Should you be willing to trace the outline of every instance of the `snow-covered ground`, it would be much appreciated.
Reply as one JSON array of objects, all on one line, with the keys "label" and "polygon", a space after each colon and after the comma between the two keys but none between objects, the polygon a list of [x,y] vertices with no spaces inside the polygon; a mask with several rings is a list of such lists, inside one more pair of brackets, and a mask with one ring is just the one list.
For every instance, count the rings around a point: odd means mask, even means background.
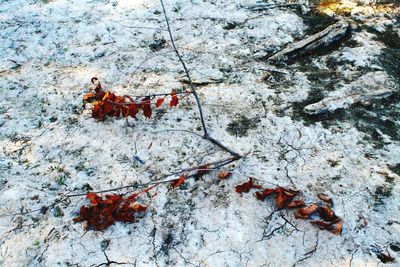
[{"label": "snow-covered ground", "polygon": [[[265,12],[251,11],[256,1],[245,0],[181,1],[165,1],[178,48],[189,68],[201,98],[210,132],[226,145],[247,156],[224,169],[233,170],[234,176],[221,182],[213,172],[196,181],[190,180],[180,188],[172,190],[167,186],[160,186],[145,216],[133,224],[118,223],[101,232],[85,231],[81,223],[73,223],[80,206],[86,203],[83,197],[75,197],[46,208],[67,193],[83,193],[90,186],[95,191],[147,181],[162,174],[229,156],[205,140],[179,129],[202,133],[194,99],[187,99],[175,108],[160,108],[151,119],[130,120],[127,129],[125,119],[98,122],[91,118],[91,110],[81,110],[82,96],[91,87],[90,80],[95,75],[108,88],[120,95],[168,92],[175,88],[187,87],[184,74],[170,43],[160,3],[154,0],[1,0],[0,5],[0,206],[0,266],[93,266],[122,263],[128,266],[368,266],[384,265],[378,255],[390,255],[396,260],[386,265],[400,265],[400,176],[400,116],[398,63],[399,17],[394,14],[383,16],[335,18],[349,21],[353,28],[352,37],[338,48],[326,54],[311,56],[289,65],[273,65],[263,58],[313,31],[306,14],[314,8],[309,5],[273,7]],[[266,186],[279,185],[302,190],[307,203],[315,202],[317,193],[325,193],[333,197],[335,212],[344,220],[344,231],[340,237],[321,230],[302,220],[296,220],[290,211],[278,210],[272,201],[259,202],[252,193],[240,195],[233,188],[250,177],[256,177]],[[330,115],[311,115],[322,109],[328,110]],[[336,109],[347,113],[337,115]]]}]

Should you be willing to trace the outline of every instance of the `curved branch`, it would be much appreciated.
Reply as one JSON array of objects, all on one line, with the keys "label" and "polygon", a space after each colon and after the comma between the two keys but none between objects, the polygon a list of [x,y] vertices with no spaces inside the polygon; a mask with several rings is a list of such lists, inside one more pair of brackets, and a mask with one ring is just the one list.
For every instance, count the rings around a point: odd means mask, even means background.
[{"label": "curved branch", "polygon": [[172,45],[175,52],[181,63],[184,70],[193,94],[196,100],[196,101],[199,111],[201,122],[204,134],[204,139],[208,140],[212,143],[231,154],[232,155],[237,159],[240,159],[242,156],[231,149],[227,147],[209,135],[205,122],[202,107],[197,93],[186,65],[181,56],[175,44],[175,43],[171,30],[168,17],[165,8],[163,0],[160,0],[164,15],[167,26],[167,28]]}]

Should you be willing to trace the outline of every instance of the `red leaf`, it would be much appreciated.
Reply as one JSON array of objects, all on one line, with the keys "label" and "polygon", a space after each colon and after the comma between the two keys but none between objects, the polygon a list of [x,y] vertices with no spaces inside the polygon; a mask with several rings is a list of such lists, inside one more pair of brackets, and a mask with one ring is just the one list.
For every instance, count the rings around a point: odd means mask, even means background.
[{"label": "red leaf", "polygon": [[156,103],[156,107],[160,107],[164,101],[165,98],[160,98],[158,99],[157,99]]},{"label": "red leaf", "polygon": [[334,222],[340,220],[339,217],[336,216],[333,210],[327,207],[318,207],[317,211],[322,219],[326,221]]},{"label": "red leaf", "polygon": [[336,235],[341,235],[343,230],[343,223],[342,221],[338,221],[340,222],[335,223],[332,228],[331,232]]},{"label": "red leaf", "polygon": [[311,224],[316,225],[322,230],[326,230],[331,232],[336,235],[340,235],[342,233],[343,225],[342,221],[340,221],[336,223],[321,221],[310,221]]},{"label": "red leaf", "polygon": [[120,107],[121,108],[122,116],[124,117],[128,117],[130,115],[130,111],[129,106],[125,105]]},{"label": "red leaf", "polygon": [[327,196],[328,195],[321,193],[319,193],[317,194],[318,198],[332,206],[333,206],[333,201],[332,201],[331,197]]},{"label": "red leaf", "polygon": [[229,178],[232,174],[230,171],[222,171],[218,173],[218,178],[222,180],[225,179]]},{"label": "red leaf", "polygon": [[304,206],[305,204],[303,199],[299,199],[301,200],[295,200],[289,203],[286,207],[289,208],[296,208]]},{"label": "red leaf", "polygon": [[184,182],[186,178],[186,176],[184,175],[182,175],[178,178],[180,179],[177,179],[171,183],[172,188],[175,188],[179,186],[184,183]]},{"label": "red leaf", "polygon": [[96,94],[96,100],[97,100],[101,101],[104,97],[106,94],[107,93],[101,90],[99,91],[97,91]]},{"label": "red leaf", "polygon": [[275,189],[267,189],[269,188],[262,190],[264,191],[256,192],[255,194],[257,198],[258,199],[262,201],[263,200],[268,196],[274,193],[275,193]]},{"label": "red leaf", "polygon": [[147,118],[151,118],[152,114],[151,103],[150,97],[148,96],[147,96],[142,100],[141,105],[141,107],[143,111],[144,116]]},{"label": "red leaf", "polygon": [[281,209],[287,207],[288,204],[291,203],[296,196],[299,192],[299,191],[292,190],[283,188],[282,187],[278,187],[275,191],[277,193],[276,198],[276,203],[278,207],[279,208]]},{"label": "red leaf", "polygon": [[135,219],[134,212],[130,210],[126,210],[128,211],[118,213],[116,216],[116,220],[124,222],[134,222]]},{"label": "red leaf", "polygon": [[136,203],[138,204],[134,204],[132,207],[131,205],[131,209],[137,212],[145,212],[147,210],[148,206],[146,206]]},{"label": "red leaf", "polygon": [[122,201],[124,199],[119,195],[106,195],[106,200],[103,200],[103,203],[108,204],[114,204]]},{"label": "red leaf", "polygon": [[[117,99],[118,97],[113,93],[107,92],[107,93],[104,100],[108,100],[112,102],[118,102]],[[119,96],[119,102],[121,102],[121,98]]]},{"label": "red leaf", "polygon": [[80,211],[80,216],[77,217],[73,219],[74,222],[78,222],[85,221],[90,219],[93,208],[94,207],[89,207],[81,206]]},{"label": "red leaf", "polygon": [[121,110],[119,109],[113,109],[113,110],[110,114],[110,116],[119,117],[121,112]]},{"label": "red leaf", "polygon": [[299,209],[294,213],[295,217],[296,218],[307,219],[313,213],[317,211],[318,206],[316,204],[312,204],[305,207]]},{"label": "red leaf", "polygon": [[236,186],[235,189],[237,193],[249,192],[251,188],[256,188],[260,189],[261,187],[261,186],[254,183],[254,179],[253,178],[249,178],[249,181],[246,182],[242,184]]},{"label": "red leaf", "polygon": [[100,114],[101,108],[100,104],[97,104],[93,106],[92,111],[92,117],[98,119],[100,119]]},{"label": "red leaf", "polygon": [[136,104],[134,103],[130,103],[129,106],[129,114],[132,118],[136,118],[136,116],[138,112],[138,108]]},{"label": "red leaf", "polygon": [[137,196],[141,195],[141,194],[149,192],[151,190],[159,185],[159,183],[155,184],[137,193],[135,193],[129,196],[126,200],[132,202],[136,202],[136,200]]},{"label": "red leaf", "polygon": [[[123,103],[125,102],[125,98],[121,96],[115,96],[114,94],[110,94],[108,98],[108,100],[118,103]],[[112,99],[112,95],[114,95],[115,99],[113,101]]]},{"label": "red leaf", "polygon": [[113,106],[115,105],[111,102],[107,100],[105,101],[103,101],[103,112],[107,113],[107,114],[112,112],[113,110]]},{"label": "red leaf", "polygon": [[177,94],[175,90],[174,90],[171,92],[171,96],[172,98],[170,102],[170,107],[177,106],[178,102],[178,99]]},{"label": "red leaf", "polygon": [[83,96],[83,101],[86,102],[91,102],[95,100],[96,100],[96,96],[92,93],[88,93]]},{"label": "red leaf", "polygon": [[102,198],[96,194],[92,192],[89,192],[86,197],[86,198],[90,200],[91,204],[101,204],[102,202]]}]

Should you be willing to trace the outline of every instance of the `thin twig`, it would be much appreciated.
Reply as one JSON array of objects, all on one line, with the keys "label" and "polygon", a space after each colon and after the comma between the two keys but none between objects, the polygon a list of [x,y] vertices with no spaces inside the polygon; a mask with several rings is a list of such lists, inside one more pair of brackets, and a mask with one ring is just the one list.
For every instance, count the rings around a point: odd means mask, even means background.
[{"label": "thin twig", "polygon": [[165,132],[169,132],[167,131],[174,132],[184,132],[192,134],[197,136],[201,138],[203,138],[203,136],[195,132],[189,130],[179,129],[163,129],[165,130],[154,131],[151,133],[155,134]]},{"label": "thin twig", "polygon": [[167,26],[167,28],[172,45],[175,52],[181,63],[184,70],[193,94],[196,100],[196,101],[199,111],[201,122],[204,134],[204,138],[228,152],[236,158],[238,159],[242,157],[241,155],[235,152],[218,141],[210,136],[207,130],[201,105],[197,92],[193,83],[190,75],[185,63],[182,58],[175,44],[175,43],[170,26],[168,17],[165,8],[163,0],[160,0]]},{"label": "thin twig", "polygon": [[148,29],[153,30],[166,31],[165,29],[153,27],[141,26],[131,26],[125,25],[117,21],[113,21],[120,25],[127,28],[138,29]]},{"label": "thin twig", "polygon": [[181,63],[189,82],[192,92],[195,97],[199,110],[201,122],[203,127],[204,135],[204,136],[208,136],[207,128],[205,122],[201,105],[198,95],[194,86],[188,70],[179,52],[176,47],[175,43],[171,30],[168,17],[165,8],[163,0],[160,0],[167,26],[167,28],[172,45],[175,52]]},{"label": "thin twig", "polygon": [[[149,97],[163,96],[167,96],[171,95],[171,92],[167,93],[160,93],[156,94],[140,95],[124,95],[124,97],[136,98]],[[175,92],[177,95],[186,94],[186,95],[192,93],[189,91],[184,91],[182,92]],[[130,103],[128,102],[123,102],[126,103]]]},{"label": "thin twig", "polygon": [[[114,188],[93,192],[97,194],[101,193],[105,193],[124,189],[133,188],[146,187],[152,185],[158,184],[169,183],[177,179],[171,179],[165,180],[167,178],[189,172],[202,170],[204,171],[217,169],[221,167],[231,163],[238,159],[234,157],[230,157],[225,159],[203,164],[198,166],[188,168],[180,170],[164,175],[159,178],[146,183],[140,184],[137,183],[129,185]],[[76,194],[64,195],[69,198],[83,196],[87,195],[87,193],[80,193]],[[187,178],[191,178],[196,176],[196,172],[192,174],[187,176]],[[212,168],[208,166],[215,166]],[[204,167],[207,166],[207,168]]]}]

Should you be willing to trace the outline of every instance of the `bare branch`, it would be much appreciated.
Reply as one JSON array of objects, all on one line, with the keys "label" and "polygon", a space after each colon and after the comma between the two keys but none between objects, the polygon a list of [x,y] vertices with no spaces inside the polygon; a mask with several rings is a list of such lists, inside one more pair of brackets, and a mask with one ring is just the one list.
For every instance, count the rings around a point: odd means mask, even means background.
[{"label": "bare branch", "polygon": [[[186,176],[186,179],[192,178],[196,177],[197,171],[208,171],[215,170],[221,167],[229,164],[239,159],[235,157],[231,157],[224,159],[207,163],[197,166],[179,170],[162,176],[149,182],[141,184],[136,183],[129,185],[114,188],[98,191],[92,193],[104,193],[121,190],[123,189],[148,187],[148,186],[161,184],[168,183],[172,182],[176,180],[176,178],[172,179],[166,179],[172,176],[180,175],[186,173],[195,171],[196,172]],[[86,193],[82,193],[65,195],[67,198],[83,196],[87,195],[87,191]]]},{"label": "bare branch", "polygon": [[198,95],[194,86],[190,75],[185,63],[176,47],[175,43],[171,30],[168,17],[165,8],[163,0],[160,0],[167,26],[167,28],[173,48],[178,58],[181,63],[189,82],[189,84],[192,90],[193,96],[194,94],[199,109],[200,117],[205,137],[208,136],[208,133],[204,118],[202,109],[200,101]]},{"label": "bare branch", "polygon": [[186,65],[181,56],[175,44],[175,43],[170,26],[168,17],[165,8],[163,0],[160,0],[167,26],[167,28],[172,45],[175,52],[181,63],[184,70],[190,86],[193,94],[196,100],[198,107],[201,121],[204,134],[204,138],[208,140],[212,143],[216,145],[229,153],[238,159],[242,157],[241,155],[235,152],[231,149],[227,147],[209,135],[205,122],[202,107],[196,90]]}]

